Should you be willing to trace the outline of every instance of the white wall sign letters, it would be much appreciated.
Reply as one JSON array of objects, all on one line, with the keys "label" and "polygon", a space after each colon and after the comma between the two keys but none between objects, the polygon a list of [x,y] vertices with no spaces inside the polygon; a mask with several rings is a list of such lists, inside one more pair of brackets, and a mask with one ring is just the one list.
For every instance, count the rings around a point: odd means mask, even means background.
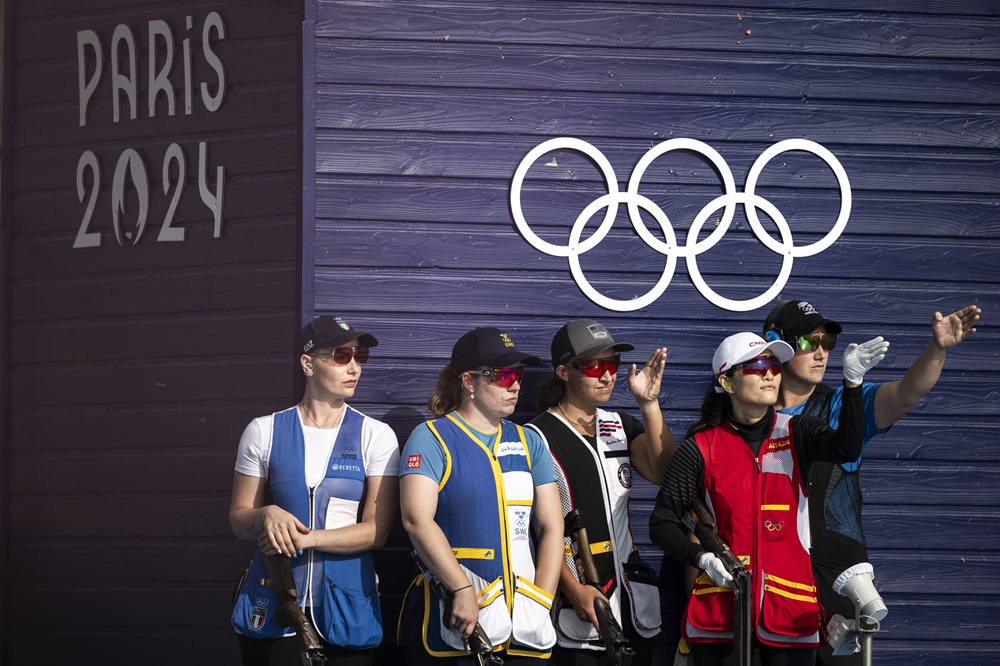
[{"label": "white wall sign letters", "polygon": [[[847,175],[837,158],[823,146],[805,139],[790,139],[774,144],[762,153],[749,170],[744,191],[738,193],[730,167],[717,151],[701,141],[682,138],[665,141],[650,149],[633,169],[626,192],[620,192],[615,172],[607,158],[591,144],[575,138],[561,137],[546,141],[531,150],[518,165],[511,184],[510,201],[516,226],[527,242],[544,254],[568,258],[571,273],[581,291],[594,302],[610,311],[629,312],[648,306],[663,294],[674,274],[678,257],[683,257],[692,281],[700,293],[713,304],[730,311],[751,311],[769,303],[780,293],[789,278],[794,258],[811,256],[823,251],[838,239],[847,224],[851,208],[851,190]],[[596,199],[580,213],[571,229],[568,245],[555,245],[540,238],[528,225],[521,207],[521,188],[528,170],[541,156],[556,150],[570,150],[582,153],[591,159],[601,171],[609,193]],[[771,202],[755,193],[758,178],[768,162],[781,153],[795,150],[809,152],[821,158],[835,173],[841,196],[841,208],[832,229],[820,240],[802,247],[795,246],[789,226],[782,214]],[[636,233],[649,247],[666,256],[665,267],[657,283],[644,295],[628,300],[610,298],[593,287],[582,272],[579,256],[595,248],[608,234],[616,219],[619,207],[623,202],[627,207],[629,218]],[[757,297],[745,300],[734,300],[721,296],[708,286],[698,269],[697,256],[715,246],[729,229],[738,204],[743,204],[753,234],[768,249],[782,257],[781,269],[773,285]],[[709,160],[722,177],[724,192],[704,207],[693,220],[684,246],[678,245],[673,227],[665,212],[655,203],[638,192],[640,182],[646,170],[655,159],[673,150],[686,150],[701,154]],[[711,215],[721,208],[724,213],[715,230],[699,242],[699,234]],[[641,219],[640,208],[652,216],[662,229],[663,241],[650,233]],[[778,230],[781,240],[777,241],[768,234],[758,218],[758,208],[770,217]],[[602,222],[587,239],[581,238],[587,222],[602,209],[606,211]]]},{"label": "white wall sign letters", "polygon": [[[184,115],[189,116],[198,111],[214,113],[222,106],[226,92],[226,70],[215,48],[216,42],[227,37],[221,14],[212,11],[198,25],[194,16],[186,15],[179,59],[175,54],[175,29],[165,20],[148,21],[146,48],[140,49],[132,29],[124,24],[117,25],[107,47],[95,30],[77,31],[79,127],[88,127],[101,81],[108,81],[111,93],[102,99],[110,103],[109,114],[112,125],[137,120],[143,107],[150,118],[157,117],[157,103],[164,104],[167,118],[179,114],[174,84],[182,97]],[[134,148],[126,148],[119,155],[114,167],[109,207],[100,206],[102,187],[100,160],[93,150],[85,150],[78,161],[76,183],[80,203],[85,205],[73,248],[99,247],[102,242],[103,233],[94,227],[95,215],[101,220],[109,216],[118,245],[136,245],[146,232],[151,197],[155,195],[143,155]],[[174,225],[176,211],[186,187],[187,162],[185,149],[174,141],[164,150],[160,167],[163,195],[169,206],[160,223],[156,241],[173,242],[186,240],[186,229]],[[200,140],[197,144],[198,196],[210,214],[216,239],[221,236],[224,205],[225,167],[209,168],[208,143]],[[199,42],[208,78],[199,82],[193,79],[192,34]],[[140,79],[144,70],[147,77],[147,104],[139,101]],[[149,59],[145,68],[136,63],[142,54]],[[126,201],[138,201],[134,210],[126,210]],[[106,61],[111,71],[105,76]]]}]

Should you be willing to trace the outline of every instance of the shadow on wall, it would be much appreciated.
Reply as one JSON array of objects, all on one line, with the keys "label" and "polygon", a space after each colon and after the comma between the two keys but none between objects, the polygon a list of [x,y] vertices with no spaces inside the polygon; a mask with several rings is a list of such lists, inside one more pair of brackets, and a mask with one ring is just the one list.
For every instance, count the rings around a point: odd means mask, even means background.
[{"label": "shadow on wall", "polygon": [[[396,646],[396,629],[403,596],[407,587],[417,574],[416,566],[409,553],[411,546],[409,539],[397,516],[385,546],[374,554],[376,568],[379,578],[380,601],[383,620],[383,640],[375,654],[375,663],[380,666],[392,666],[403,663],[402,649]],[[403,406],[390,409],[380,419],[390,426],[396,434],[401,449],[412,430],[427,419],[426,414],[412,407]]]}]

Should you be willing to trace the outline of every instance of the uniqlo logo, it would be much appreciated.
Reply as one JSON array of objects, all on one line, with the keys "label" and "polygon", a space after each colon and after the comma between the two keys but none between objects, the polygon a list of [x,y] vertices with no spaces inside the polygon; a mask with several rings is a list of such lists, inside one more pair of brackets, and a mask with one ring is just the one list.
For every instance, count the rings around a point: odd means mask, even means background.
[{"label": "uniqlo logo", "polygon": [[418,453],[418,455],[410,455],[407,460],[407,469],[415,469],[420,468],[421,464],[421,457]]}]

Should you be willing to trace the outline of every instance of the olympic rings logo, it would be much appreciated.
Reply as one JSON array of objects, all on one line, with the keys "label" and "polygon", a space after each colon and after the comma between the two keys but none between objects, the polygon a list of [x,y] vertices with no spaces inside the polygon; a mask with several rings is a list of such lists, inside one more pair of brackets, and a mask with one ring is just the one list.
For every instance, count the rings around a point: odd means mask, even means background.
[{"label": "olympic rings logo", "polygon": [[[515,223],[522,236],[536,249],[548,255],[568,258],[571,272],[580,290],[594,302],[608,309],[621,312],[632,311],[648,306],[663,294],[674,274],[678,257],[684,257],[690,278],[700,293],[712,303],[731,311],[751,311],[771,302],[783,289],[790,275],[794,258],[812,256],[826,249],[838,239],[848,222],[852,199],[848,176],[837,158],[823,146],[807,139],[788,139],[772,145],[759,156],[749,171],[744,192],[737,191],[731,170],[720,154],[704,142],[683,138],[667,140],[650,149],[640,160],[633,171],[626,192],[620,192],[614,169],[601,151],[585,141],[568,137],[560,137],[540,143],[524,157],[516,169],[511,186],[510,203]],[[580,214],[572,226],[568,245],[555,245],[540,238],[528,225],[521,208],[521,188],[528,170],[543,154],[560,149],[578,151],[591,158],[602,172],[609,193],[591,202]],[[777,155],[794,150],[809,152],[821,158],[835,174],[841,194],[841,207],[833,228],[819,241],[800,247],[794,245],[789,225],[779,210],[771,202],[755,193],[758,178],[766,165]],[[655,203],[639,193],[639,185],[646,170],[655,159],[673,150],[693,151],[708,158],[722,177],[724,193],[707,204],[692,221],[684,247],[678,246],[674,230],[665,212]],[[738,204],[743,204],[752,231],[765,247],[782,257],[781,269],[773,285],[757,297],[745,300],[732,300],[719,295],[706,282],[698,269],[697,256],[715,246],[728,231]],[[641,239],[652,249],[666,256],[664,269],[656,284],[644,295],[628,300],[610,298],[593,287],[584,275],[579,256],[595,248],[609,233],[622,203],[626,204],[632,226]],[[702,241],[697,238],[710,216],[721,208],[724,212],[717,228]],[[640,216],[640,208],[652,215],[660,227],[664,240],[660,240],[647,229]],[[757,209],[763,210],[777,227],[781,240],[777,241],[768,234],[758,218]],[[587,239],[580,238],[588,221],[601,209],[606,209],[603,221]]]},{"label": "olympic rings logo", "polygon": [[765,528],[769,531],[780,531],[783,527],[783,522],[777,521],[766,520],[764,524]]}]

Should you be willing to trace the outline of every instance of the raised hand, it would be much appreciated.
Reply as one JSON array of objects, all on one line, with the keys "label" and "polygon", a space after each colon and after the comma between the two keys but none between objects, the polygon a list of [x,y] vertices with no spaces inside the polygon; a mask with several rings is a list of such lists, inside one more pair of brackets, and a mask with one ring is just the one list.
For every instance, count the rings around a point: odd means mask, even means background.
[{"label": "raised hand", "polygon": [[637,364],[632,364],[628,373],[628,381],[629,387],[638,404],[641,404],[658,401],[666,359],[667,349],[663,347],[654,350],[641,371],[637,372]]},{"label": "raised hand", "polygon": [[943,350],[950,349],[977,331],[974,326],[982,310],[977,305],[970,305],[945,317],[939,312],[935,312],[931,320],[931,325],[933,340],[936,346]]},{"label": "raised hand", "polygon": [[845,350],[843,358],[843,372],[845,380],[850,384],[855,385],[861,384],[867,371],[879,363],[885,356],[889,343],[880,336],[860,344],[851,343]]}]

